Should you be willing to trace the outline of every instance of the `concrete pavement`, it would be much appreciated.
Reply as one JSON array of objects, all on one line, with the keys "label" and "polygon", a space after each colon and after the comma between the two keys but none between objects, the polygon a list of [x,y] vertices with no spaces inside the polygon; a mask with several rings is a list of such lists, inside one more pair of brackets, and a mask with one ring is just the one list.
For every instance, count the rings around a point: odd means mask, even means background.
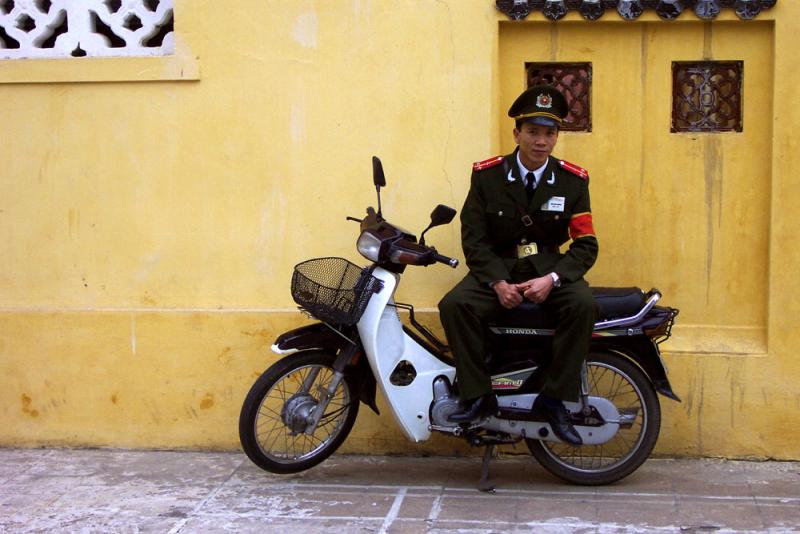
[{"label": "concrete pavement", "polygon": [[738,462],[715,460],[650,460],[633,475],[613,486],[590,488],[567,485],[550,476],[528,456],[504,456],[492,462],[492,480],[498,487],[496,495],[477,492],[481,458],[335,456],[316,468],[298,475],[278,476],[260,471],[241,453],[92,450],[34,450],[0,449],[0,532],[155,532],[159,533],[280,532],[311,534],[317,532],[410,533],[567,532],[606,533],[629,532],[721,533],[742,532],[800,532],[800,463]]}]

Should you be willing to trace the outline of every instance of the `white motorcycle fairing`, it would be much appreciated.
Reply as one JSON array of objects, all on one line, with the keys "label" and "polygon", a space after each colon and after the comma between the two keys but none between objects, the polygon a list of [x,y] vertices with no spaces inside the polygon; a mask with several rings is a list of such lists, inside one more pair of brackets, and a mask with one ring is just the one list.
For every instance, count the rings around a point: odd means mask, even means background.
[{"label": "white motorcycle fairing", "polygon": [[[585,445],[600,445],[611,440],[625,421],[613,403],[602,397],[589,396],[587,400],[590,406],[594,407],[606,423],[599,426],[583,426],[575,424],[574,428],[580,435]],[[562,442],[556,436],[548,423],[544,422],[509,420],[491,417],[482,425],[484,429],[546,441]],[[498,404],[500,408],[511,408],[530,412],[538,394],[523,394],[521,395],[510,395],[498,397]],[[564,405],[573,413],[579,412],[583,408],[579,403],[565,401]]]},{"label": "white motorcycle fairing", "polygon": [[[390,410],[406,435],[415,442],[426,441],[430,436],[429,412],[433,396],[432,383],[436,377],[445,376],[452,382],[455,377],[455,368],[440,361],[417,343],[404,332],[396,309],[391,306],[399,276],[379,267],[371,274],[383,282],[383,290],[373,295],[357,326],[361,341],[377,383],[389,405]],[[416,376],[410,384],[402,386],[392,385],[390,378],[397,365],[405,360],[415,368]]]}]

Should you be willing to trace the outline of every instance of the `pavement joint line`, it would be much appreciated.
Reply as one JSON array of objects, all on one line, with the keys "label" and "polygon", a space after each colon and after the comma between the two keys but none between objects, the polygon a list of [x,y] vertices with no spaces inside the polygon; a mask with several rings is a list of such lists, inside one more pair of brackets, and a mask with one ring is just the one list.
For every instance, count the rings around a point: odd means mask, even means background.
[{"label": "pavement joint line", "polygon": [[384,520],[379,531],[379,534],[386,534],[394,521],[396,520],[408,489],[403,486],[397,493],[393,503]]},{"label": "pavement joint line", "polygon": [[[247,512],[237,511],[236,517],[240,519],[257,519],[261,520],[265,519],[274,520],[282,519],[293,520],[328,520],[384,523],[386,516],[366,516],[368,515],[354,516],[328,515],[320,514],[315,515],[283,513],[279,511],[265,514],[258,512]],[[207,518],[229,518],[231,513],[225,512],[204,512],[198,515]],[[396,521],[404,520],[409,518],[397,518]]]},{"label": "pavement joint line", "polygon": [[755,492],[753,490],[753,485],[751,481],[747,481],[747,488],[752,495],[754,495],[754,501],[756,504],[756,512],[761,522],[762,528],[768,524],[767,518],[765,516],[767,513],[767,508],[776,508],[775,504],[768,503],[764,503],[763,506],[760,504],[755,496]]},{"label": "pavement joint line", "polygon": [[[444,494],[436,492],[407,493],[407,496],[417,498],[432,498],[440,500],[445,497],[458,500],[479,499],[491,499],[496,497],[480,494],[476,488],[472,494],[461,493],[457,494]],[[308,489],[297,489],[291,490],[294,495],[304,493],[316,495],[322,494],[363,496],[363,491],[323,489],[309,487]],[[550,495],[546,494],[522,495],[504,494],[504,498],[518,500],[530,500],[535,499],[544,501],[553,500],[563,501],[564,497],[570,494]],[[634,501],[641,504],[673,504],[674,496],[665,493],[666,499],[653,498],[637,499]],[[601,494],[592,497],[592,502],[607,503],[629,502],[631,498],[617,499],[605,499]],[[375,492],[373,495],[390,496],[395,494],[390,492],[382,493]],[[587,500],[588,495],[582,495],[573,500]],[[756,505],[755,501],[749,504]]]},{"label": "pavement joint line", "polygon": [[[497,526],[556,527],[573,529],[607,527],[621,529],[625,532],[631,533],[629,525],[624,527],[616,523],[589,520],[583,521],[574,521],[577,517],[571,516],[566,516],[562,518],[554,518],[549,520],[521,522],[506,521],[494,519],[489,520],[481,519],[443,519],[439,518],[434,521],[441,525],[453,525],[468,524],[474,527],[487,526],[492,527],[493,531]],[[349,521],[357,523],[378,522],[383,522],[380,533],[387,532],[382,528],[386,520],[385,516],[362,516],[318,515],[292,514],[270,514],[265,517],[271,520],[293,520],[328,521]],[[647,532],[655,532],[660,531],[675,532],[681,528],[676,526],[660,526],[640,525]],[[396,517],[391,523],[419,522],[419,518],[405,517]],[[240,518],[250,518],[265,519],[264,515],[256,513],[240,513],[236,514]],[[228,517],[227,513],[218,512],[202,514],[206,517]],[[719,529],[714,532],[743,532],[739,530],[728,529]],[[459,529],[460,533],[468,530]],[[569,519],[572,521],[566,521],[562,519]]]},{"label": "pavement joint line", "polygon": [[[662,498],[688,500],[694,501],[713,500],[737,502],[750,501],[756,504],[755,499],[770,501],[777,501],[781,504],[791,505],[800,502],[800,498],[792,496],[765,496],[745,495],[737,496],[715,495],[703,495],[666,492],[662,493],[586,491],[505,489],[497,488],[496,494],[511,498],[526,498],[530,496],[555,497],[592,497],[610,501],[618,499],[633,499],[640,501],[641,497],[656,499]],[[349,490],[355,494],[362,493],[355,490],[384,490],[386,495],[391,495],[400,489],[404,490],[414,496],[433,496],[442,494],[442,490],[449,497],[457,497],[464,493],[475,493],[464,497],[479,496],[487,496],[477,493],[477,488],[469,488],[438,486],[405,486],[379,485],[340,484],[330,483],[294,483],[285,485],[274,485],[273,488],[293,491],[323,491],[327,490],[340,492]]]},{"label": "pavement joint line", "polygon": [[220,483],[214,488],[193,508],[192,512],[185,517],[179,520],[167,534],[178,534],[188,522],[191,519],[197,515],[207,503],[209,501],[216,496],[223,487],[229,482],[244,463],[246,459],[242,459],[236,467],[232,469],[229,476],[224,481]]},{"label": "pavement joint line", "polygon": [[[624,528],[614,523],[587,520],[582,521],[573,516],[569,516],[562,518],[556,518],[548,520],[537,521],[519,522],[495,520],[446,519],[439,519],[437,523],[450,524],[491,525],[505,525],[518,527],[523,525],[527,527],[556,527],[564,529],[573,529],[607,527]],[[642,526],[647,532],[664,530],[662,531],[674,532],[679,527],[673,526],[662,526],[660,527]],[[411,521],[411,518],[404,518],[400,521]],[[625,532],[631,532],[626,525]],[[565,521],[561,519],[569,519],[572,521]],[[459,532],[463,531],[459,528]]]},{"label": "pavement joint line", "polygon": [[436,495],[431,505],[431,509],[426,520],[427,522],[431,523],[436,521],[441,513],[442,507],[443,494],[440,493],[439,495]]}]

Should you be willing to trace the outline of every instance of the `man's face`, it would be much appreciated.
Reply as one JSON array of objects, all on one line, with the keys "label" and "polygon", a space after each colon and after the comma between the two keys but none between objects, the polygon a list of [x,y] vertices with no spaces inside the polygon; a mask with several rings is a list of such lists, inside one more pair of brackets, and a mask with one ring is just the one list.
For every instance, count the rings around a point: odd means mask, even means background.
[{"label": "man's face", "polygon": [[516,127],[513,132],[515,141],[519,146],[520,159],[525,167],[530,170],[534,170],[540,167],[545,163],[555,147],[558,137],[558,129],[554,127],[550,127],[531,123],[523,123],[518,130]]}]

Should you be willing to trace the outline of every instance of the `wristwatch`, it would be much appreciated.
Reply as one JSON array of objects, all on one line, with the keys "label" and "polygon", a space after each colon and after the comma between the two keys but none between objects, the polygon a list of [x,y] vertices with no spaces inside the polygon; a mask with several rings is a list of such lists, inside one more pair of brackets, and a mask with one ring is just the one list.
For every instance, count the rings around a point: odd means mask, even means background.
[{"label": "wristwatch", "polygon": [[552,273],[549,273],[553,281],[553,286],[557,288],[561,286],[561,280],[558,274],[554,272],[550,272]]}]

